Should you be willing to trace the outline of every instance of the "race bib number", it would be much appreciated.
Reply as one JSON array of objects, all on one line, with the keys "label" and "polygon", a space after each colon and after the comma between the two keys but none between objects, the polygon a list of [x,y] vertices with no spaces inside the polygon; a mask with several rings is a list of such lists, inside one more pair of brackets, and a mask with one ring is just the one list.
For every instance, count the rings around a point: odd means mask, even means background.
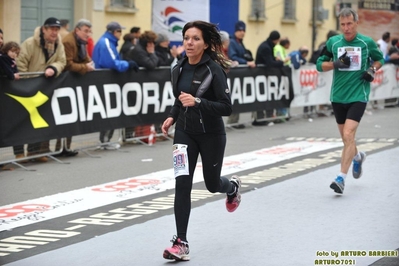
[{"label": "race bib number", "polygon": [[184,144],[174,144],[173,147],[173,158],[174,174],[175,178],[182,175],[189,175],[189,167],[187,149],[188,146]]},{"label": "race bib number", "polygon": [[361,53],[361,48],[359,47],[354,47],[348,46],[350,47],[342,47],[338,48],[338,57],[339,57],[346,52],[347,52],[347,56],[351,58],[350,59],[351,63],[349,68],[345,68],[345,69],[340,68],[339,70],[344,71],[357,71],[361,69],[361,58],[362,60]]}]

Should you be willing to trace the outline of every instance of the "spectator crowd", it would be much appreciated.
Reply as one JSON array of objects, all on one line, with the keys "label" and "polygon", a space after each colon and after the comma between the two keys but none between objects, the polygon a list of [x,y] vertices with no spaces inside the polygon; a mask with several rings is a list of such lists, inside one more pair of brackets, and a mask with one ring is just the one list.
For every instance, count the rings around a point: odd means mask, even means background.
[{"label": "spectator crowd", "polygon": [[[7,40],[7,34],[0,29],[0,78],[7,78],[13,80],[32,77],[33,75],[20,75],[20,73],[43,72],[44,76],[49,79],[57,78],[62,72],[67,71],[75,72],[83,75],[96,69],[110,69],[120,72],[124,72],[131,69],[137,72],[140,67],[150,70],[162,66],[171,66],[186,55],[183,46],[171,45],[168,36],[165,32],[143,31],[137,26],[132,27],[128,33],[122,36],[122,32],[125,28],[117,22],[111,22],[107,24],[105,32],[95,44],[92,38],[92,25],[90,21],[85,19],[80,19],[70,31],[69,21],[50,17],[44,21],[43,25],[35,29],[32,36],[20,44]],[[290,51],[290,42],[289,37],[281,37],[281,33],[275,30],[271,31],[266,39],[260,43],[255,53],[247,49],[244,44],[246,25],[243,21],[237,21],[234,26],[234,33],[231,37],[227,32],[221,29],[220,33],[223,46],[223,56],[228,59],[230,68],[239,66],[253,68],[259,65],[266,68],[289,68],[298,69],[308,62],[315,63],[327,40],[339,33],[334,31],[329,32],[325,41],[313,53],[308,61],[309,48],[303,45]],[[265,126],[288,121],[290,117],[289,108],[281,108],[276,110],[270,109],[254,112],[252,116],[252,126]],[[22,163],[27,155],[38,162],[46,162],[48,158],[39,154],[50,152],[49,141],[25,145],[21,144],[13,147],[15,157]],[[398,38],[391,38],[390,33],[386,31],[377,42],[386,60],[396,63],[399,59],[399,45]],[[57,140],[55,150],[60,152],[54,156],[74,156],[79,153],[71,148],[72,137]],[[236,129],[244,129],[245,125],[239,122],[240,113],[233,112],[228,118],[227,125]],[[113,136],[113,130],[100,132],[99,139],[102,144],[107,145]],[[304,107],[304,115],[316,111],[316,106]],[[127,137],[134,135],[134,128],[125,128]],[[123,40],[123,44],[118,51],[118,40]]]}]

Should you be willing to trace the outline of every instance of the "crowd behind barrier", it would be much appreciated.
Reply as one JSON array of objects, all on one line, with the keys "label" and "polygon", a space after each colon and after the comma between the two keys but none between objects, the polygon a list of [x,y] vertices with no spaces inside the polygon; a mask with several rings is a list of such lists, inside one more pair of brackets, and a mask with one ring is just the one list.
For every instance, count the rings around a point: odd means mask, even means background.
[{"label": "crowd behind barrier", "polygon": [[[121,129],[111,140],[112,148],[129,141],[152,145],[148,141],[149,136],[127,136],[123,128],[147,125],[160,125],[165,118],[174,101],[170,79],[170,67],[160,67],[150,71],[141,68],[138,73],[131,71],[120,73],[108,70],[94,71],[83,76],[70,72],[65,72],[56,79],[47,79],[37,73],[38,77],[11,81],[0,77],[0,148],[0,164],[12,163],[20,166],[21,161],[14,158],[12,146],[51,139],[50,147],[54,147],[56,138],[74,136],[73,147],[90,155],[89,150],[99,148],[98,132],[102,130]],[[265,68],[260,65],[254,68],[242,67],[231,68],[228,74],[228,82],[230,89],[234,112],[243,113],[272,108],[302,107],[306,106],[330,104],[329,100],[332,72],[318,72],[313,64],[308,64],[297,70],[287,67],[280,69]],[[399,66],[392,64],[386,64],[376,74],[371,86],[370,101],[399,98]],[[46,156],[57,161],[63,162],[52,156],[61,152],[62,148],[49,153],[35,156]],[[151,132],[152,137],[159,138],[163,134]],[[240,123],[248,123],[252,121],[240,121]]]}]

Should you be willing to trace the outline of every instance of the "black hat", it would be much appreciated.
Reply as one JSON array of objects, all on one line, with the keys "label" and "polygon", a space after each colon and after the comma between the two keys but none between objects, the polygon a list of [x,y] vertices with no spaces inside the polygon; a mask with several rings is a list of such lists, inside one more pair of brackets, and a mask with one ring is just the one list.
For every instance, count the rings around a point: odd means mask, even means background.
[{"label": "black hat", "polygon": [[43,25],[43,26],[52,27],[59,27],[60,29],[61,25],[61,21],[54,17],[51,17],[47,19],[46,20]]},{"label": "black hat", "polygon": [[273,41],[276,40],[280,39],[280,33],[277,31],[272,31],[269,36],[269,39]]},{"label": "black hat", "polygon": [[235,25],[235,31],[245,31],[246,29],[246,24],[242,21],[238,21]]},{"label": "black hat", "polygon": [[138,33],[136,32],[140,31],[140,27],[133,27],[130,29],[130,33]]}]

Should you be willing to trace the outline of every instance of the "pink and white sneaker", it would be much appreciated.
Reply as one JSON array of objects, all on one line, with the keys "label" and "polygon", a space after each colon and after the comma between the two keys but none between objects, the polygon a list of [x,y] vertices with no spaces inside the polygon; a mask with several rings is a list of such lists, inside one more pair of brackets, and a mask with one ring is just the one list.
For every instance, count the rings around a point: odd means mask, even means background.
[{"label": "pink and white sneaker", "polygon": [[241,189],[241,181],[239,177],[235,175],[231,178],[230,182],[232,182],[237,188],[236,192],[234,194],[230,195],[227,194],[226,203],[226,208],[228,212],[233,212],[239,207],[241,200],[240,187]]},{"label": "pink and white sneaker", "polygon": [[188,261],[190,260],[189,253],[189,246],[187,242],[183,241],[179,238],[178,239],[175,235],[171,241],[173,244],[171,248],[166,248],[163,253],[163,258],[171,260],[182,261]]}]

